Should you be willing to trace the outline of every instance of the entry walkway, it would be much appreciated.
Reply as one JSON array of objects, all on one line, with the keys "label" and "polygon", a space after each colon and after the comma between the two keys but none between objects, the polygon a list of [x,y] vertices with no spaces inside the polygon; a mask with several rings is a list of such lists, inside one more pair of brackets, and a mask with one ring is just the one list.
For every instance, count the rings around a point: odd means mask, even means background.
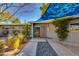
[{"label": "entry walkway", "polygon": [[19,56],[36,56],[36,51],[38,42],[46,42],[46,40],[45,39],[35,38],[33,40],[32,38],[28,44],[26,44],[26,45],[23,49],[18,55]]},{"label": "entry walkway", "polygon": [[51,40],[53,39],[48,39],[48,41],[51,46],[52,48],[53,46],[53,48],[59,56],[75,56],[77,55],[70,50],[70,49],[56,41]]},{"label": "entry walkway", "polygon": [[67,48],[59,43],[55,41],[53,41],[53,39],[37,38],[33,38],[35,39],[31,39],[29,43],[27,44],[26,45],[23,49],[17,56],[37,56],[35,55],[40,56],[55,56],[59,55],[60,56],[75,56],[77,54],[75,54]]}]

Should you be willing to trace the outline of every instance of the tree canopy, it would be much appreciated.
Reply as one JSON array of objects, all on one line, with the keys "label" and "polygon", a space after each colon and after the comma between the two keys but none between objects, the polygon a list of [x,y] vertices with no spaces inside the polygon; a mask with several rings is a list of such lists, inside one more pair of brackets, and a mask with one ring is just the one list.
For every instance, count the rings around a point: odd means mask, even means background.
[{"label": "tree canopy", "polygon": [[49,3],[43,3],[41,7],[40,6],[40,10],[42,11],[42,14],[45,12],[49,5]]},{"label": "tree canopy", "polygon": [[[31,10],[26,9],[28,8],[24,9],[24,7],[30,6],[29,7],[33,4],[27,3],[21,3],[23,4],[17,3],[19,4],[11,3],[0,3],[0,22],[3,21],[5,22],[10,21],[13,23],[20,23],[20,20],[16,17],[17,18],[13,17],[19,12],[21,15],[21,13],[25,13],[31,11]],[[16,10],[15,9],[13,13],[9,11],[11,10],[8,10],[12,8],[15,8]],[[33,7],[32,8],[33,10]],[[23,10],[23,11],[22,12],[22,10]]]}]

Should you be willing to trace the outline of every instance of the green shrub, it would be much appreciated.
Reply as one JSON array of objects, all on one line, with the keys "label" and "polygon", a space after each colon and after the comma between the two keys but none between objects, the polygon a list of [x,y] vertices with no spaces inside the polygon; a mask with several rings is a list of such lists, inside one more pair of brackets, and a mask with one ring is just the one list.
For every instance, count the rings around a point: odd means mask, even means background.
[{"label": "green shrub", "polygon": [[8,35],[8,30],[7,29],[3,29],[3,34]]},{"label": "green shrub", "polygon": [[65,41],[63,40],[67,39],[69,30],[68,32],[69,22],[68,18],[64,17],[66,18],[59,18],[53,21],[53,23],[56,27],[56,32],[58,37],[60,41]]},{"label": "green shrub", "polygon": [[0,40],[0,52],[4,52],[4,48],[5,44],[3,40]]},{"label": "green shrub", "polygon": [[14,29],[12,30],[12,31],[14,35],[16,35],[21,31]]}]

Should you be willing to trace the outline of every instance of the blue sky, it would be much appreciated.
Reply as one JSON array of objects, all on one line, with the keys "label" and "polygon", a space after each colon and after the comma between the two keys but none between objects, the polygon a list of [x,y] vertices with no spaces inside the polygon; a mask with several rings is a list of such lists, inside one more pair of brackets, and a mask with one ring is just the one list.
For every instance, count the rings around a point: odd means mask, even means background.
[{"label": "blue sky", "polygon": [[[15,18],[19,18],[22,24],[23,23],[29,21],[34,21],[38,20],[41,16],[41,12],[40,7],[41,6],[43,5],[40,3],[32,3],[27,5],[26,3],[26,6],[23,7],[19,10],[18,11],[14,16]],[[13,4],[13,7],[10,8],[5,11],[9,11],[12,15],[18,8],[14,6],[19,6],[23,4],[19,3],[21,4],[18,3]]]}]

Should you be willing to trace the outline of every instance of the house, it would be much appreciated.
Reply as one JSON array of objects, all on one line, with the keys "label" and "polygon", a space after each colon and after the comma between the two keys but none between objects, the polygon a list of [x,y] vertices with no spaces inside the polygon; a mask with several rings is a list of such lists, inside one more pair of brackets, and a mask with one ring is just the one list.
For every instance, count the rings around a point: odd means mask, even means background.
[{"label": "house", "polygon": [[[54,19],[51,19],[49,20],[37,22],[36,20],[36,22],[32,22],[30,26],[31,26],[31,37],[34,38],[49,38],[55,40],[53,39],[58,40],[57,33],[55,31],[56,28],[55,27],[52,23],[51,25],[51,21]],[[69,32],[70,30],[68,38],[66,41],[69,42],[74,42],[79,43],[79,18],[77,18],[75,19],[71,21],[70,20],[69,27]],[[25,25],[23,24],[9,24],[11,25],[8,24],[6,25],[0,25],[0,35],[5,27],[6,28],[7,28],[9,33],[12,33],[12,30],[16,29],[21,31],[19,32],[21,32],[25,29],[21,28]]]},{"label": "house", "polygon": [[3,33],[5,30],[9,33],[13,33],[12,30],[19,30],[21,33],[24,29],[23,28],[24,24],[4,24],[2,25],[1,23],[0,28],[0,36],[3,36]]},{"label": "house", "polygon": [[[55,26],[52,25],[54,24],[49,23],[52,21],[50,20],[46,20],[48,21],[35,22],[32,23],[32,37],[36,38],[34,37],[41,38],[52,38],[52,36],[56,36],[55,30]],[[53,33],[54,33],[54,34],[53,35]]]},{"label": "house", "polygon": [[[32,31],[32,37],[33,37],[36,38],[34,37],[41,38],[49,38],[53,39],[58,40],[57,33],[56,35],[55,29],[56,29],[54,25],[50,23],[53,19],[51,20],[49,20],[37,22],[33,22],[31,27],[32,29],[31,33]],[[69,42],[74,42],[79,43],[79,18],[75,18],[74,20],[70,21],[69,26],[69,32],[70,30],[68,38],[66,41]],[[73,31],[72,29],[73,27]]]}]

